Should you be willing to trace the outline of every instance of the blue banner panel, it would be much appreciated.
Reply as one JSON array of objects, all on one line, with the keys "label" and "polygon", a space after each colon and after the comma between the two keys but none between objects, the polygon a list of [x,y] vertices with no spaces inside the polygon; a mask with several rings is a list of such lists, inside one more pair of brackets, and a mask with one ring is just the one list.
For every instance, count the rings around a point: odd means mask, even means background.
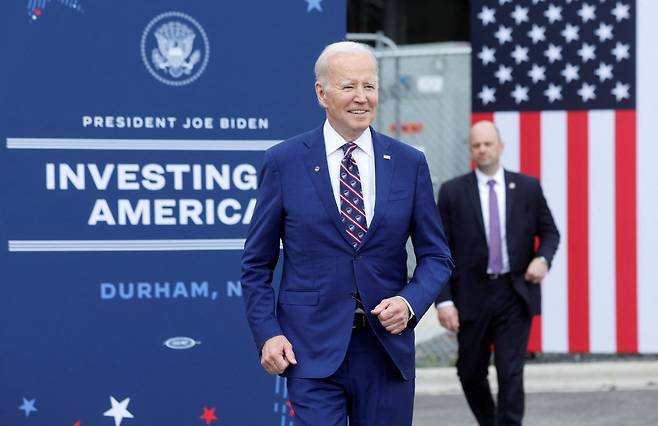
[{"label": "blue banner panel", "polygon": [[19,0],[0,4],[0,145],[0,311],[0,426],[9,425],[124,425],[294,425],[283,378],[269,376],[259,367],[259,356],[246,322],[239,279],[241,250],[255,204],[258,174],[264,150],[283,139],[321,124],[324,114],[315,100],[313,64],[322,47],[345,36],[346,0],[316,0],[231,2],[166,0]]}]

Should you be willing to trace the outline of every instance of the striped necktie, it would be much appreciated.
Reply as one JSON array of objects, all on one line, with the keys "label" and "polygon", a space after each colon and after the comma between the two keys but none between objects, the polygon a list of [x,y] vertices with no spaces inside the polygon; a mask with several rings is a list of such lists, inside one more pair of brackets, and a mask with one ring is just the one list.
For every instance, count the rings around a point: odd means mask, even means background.
[{"label": "striped necktie", "polygon": [[364,206],[362,187],[358,167],[352,156],[352,152],[358,147],[355,143],[350,142],[342,146],[344,156],[341,162],[340,173],[340,205],[341,221],[344,225],[348,237],[355,249],[358,247],[366,233],[368,228]]}]

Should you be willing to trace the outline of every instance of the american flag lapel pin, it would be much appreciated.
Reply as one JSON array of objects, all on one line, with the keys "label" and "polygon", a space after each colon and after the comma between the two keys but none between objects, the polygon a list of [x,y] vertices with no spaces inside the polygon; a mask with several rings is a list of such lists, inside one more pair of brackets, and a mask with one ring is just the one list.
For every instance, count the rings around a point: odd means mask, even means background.
[{"label": "american flag lapel pin", "polygon": [[516,186],[515,182],[511,182],[508,184],[508,188],[511,190],[513,190],[517,187]]},{"label": "american flag lapel pin", "polygon": [[387,154],[384,154],[383,157],[385,160],[390,160],[391,158],[391,156]]}]

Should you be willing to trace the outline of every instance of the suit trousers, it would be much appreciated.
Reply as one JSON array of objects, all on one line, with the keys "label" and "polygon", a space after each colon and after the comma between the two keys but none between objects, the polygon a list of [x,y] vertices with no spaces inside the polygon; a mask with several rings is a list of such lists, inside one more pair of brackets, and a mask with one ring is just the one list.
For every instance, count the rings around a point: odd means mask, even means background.
[{"label": "suit trousers", "polygon": [[336,372],[327,378],[314,379],[304,378],[287,378],[289,398],[295,411],[295,426],[346,426],[349,418],[349,426],[411,426],[412,422],[415,380],[404,381],[399,371],[369,327],[353,329],[352,335],[345,358]]},{"label": "suit trousers", "polygon": [[[523,370],[527,353],[527,346],[531,320],[526,304],[514,289],[509,275],[502,278],[486,281],[487,291],[486,306],[475,321],[461,321],[458,336],[459,350],[457,366],[458,373],[466,399],[480,426],[504,426],[521,425],[524,412]],[[496,408],[494,403],[487,378],[492,345],[494,349],[494,361],[496,368],[499,389]]]}]

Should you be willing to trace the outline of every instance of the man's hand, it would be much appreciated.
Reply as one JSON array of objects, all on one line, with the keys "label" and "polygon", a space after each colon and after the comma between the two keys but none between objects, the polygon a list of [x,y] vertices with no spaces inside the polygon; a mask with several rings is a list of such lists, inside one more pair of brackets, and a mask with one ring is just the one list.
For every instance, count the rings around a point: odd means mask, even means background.
[{"label": "man's hand", "polygon": [[406,328],[410,315],[410,314],[407,304],[400,297],[393,297],[391,298],[383,299],[371,312],[372,314],[377,316],[382,326],[391,334],[400,334]]},{"label": "man's hand", "polygon": [[459,318],[458,311],[454,305],[446,305],[448,306],[443,306],[437,309],[437,314],[439,322],[442,326],[450,331],[457,333],[459,330]]},{"label": "man's hand", "polygon": [[528,267],[524,276],[525,280],[535,284],[540,284],[543,280],[548,271],[548,266],[545,260],[538,257],[532,260]]},{"label": "man's hand", "polygon": [[261,353],[261,366],[270,374],[275,375],[283,373],[286,368],[290,365],[296,365],[297,363],[291,344],[285,336],[281,335],[277,335],[267,340],[263,346]]}]

